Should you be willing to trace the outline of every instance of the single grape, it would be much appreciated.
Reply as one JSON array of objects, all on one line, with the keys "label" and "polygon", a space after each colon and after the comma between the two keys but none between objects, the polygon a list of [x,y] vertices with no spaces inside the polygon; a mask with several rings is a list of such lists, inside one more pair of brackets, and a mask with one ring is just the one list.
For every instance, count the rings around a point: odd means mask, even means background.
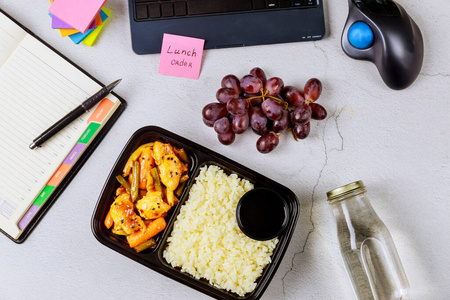
[{"label": "single grape", "polygon": [[309,135],[310,131],[310,122],[303,124],[299,124],[295,125],[292,129],[292,131],[295,137],[299,139],[304,139]]},{"label": "single grape", "polygon": [[257,132],[262,132],[267,129],[267,119],[262,110],[261,107],[252,107],[249,111],[250,122],[250,126]]},{"label": "single grape", "polygon": [[221,84],[222,88],[229,88],[235,91],[236,93],[236,94],[240,95],[242,91],[239,78],[234,75],[230,74],[231,75],[227,75],[222,79]]},{"label": "single grape", "polygon": [[225,104],[219,103],[209,103],[203,108],[202,112],[203,118],[204,118],[209,121],[215,121],[227,115],[227,109]]},{"label": "single grape", "polygon": [[268,153],[275,149],[279,143],[279,138],[275,133],[271,132],[264,135],[260,137],[257,141],[256,146],[258,151],[264,154]]},{"label": "single grape", "polygon": [[311,107],[312,115],[311,113],[311,118],[317,120],[322,120],[326,118],[327,116],[327,112],[325,108],[321,105],[316,103],[310,103],[309,106]]},{"label": "single grape", "polygon": [[215,131],[219,134],[226,133],[230,128],[230,122],[228,118],[226,116],[215,121],[213,126]]},{"label": "single grape", "polygon": [[263,82],[258,78],[252,75],[245,75],[240,81],[240,85],[241,87],[244,92],[252,94],[258,93],[263,87]]},{"label": "single grape", "polygon": [[235,90],[228,88],[222,88],[218,90],[216,94],[216,97],[219,102],[223,104],[227,104],[227,102],[231,99],[239,97]]},{"label": "single grape", "polygon": [[262,130],[258,131],[253,128],[252,127],[252,131],[256,134],[260,136],[262,136],[270,132],[270,130],[266,127],[265,126]]},{"label": "single grape", "polygon": [[232,121],[232,130],[237,134],[241,134],[245,132],[249,126],[249,115],[250,114],[246,113],[245,114],[237,116],[234,117]]},{"label": "single grape", "polygon": [[280,94],[284,87],[284,83],[282,79],[278,77],[273,77],[269,79],[268,79],[266,83],[265,84],[265,90],[268,91],[268,95],[275,96],[279,94]]},{"label": "single grape", "polygon": [[305,99],[304,96],[301,91],[300,91],[296,88],[292,86],[287,86],[283,89],[282,94],[283,98],[287,100],[291,106],[299,107],[305,103]]},{"label": "single grape", "polygon": [[208,127],[212,127],[214,126],[214,122],[216,121],[210,121],[204,118],[204,117],[202,118],[204,123],[204,124],[208,126]]},{"label": "single grape", "polygon": [[283,113],[283,106],[277,101],[271,98],[267,98],[261,105],[261,107],[264,113],[269,119],[274,120],[279,120],[281,117]]},{"label": "single grape", "polygon": [[261,68],[257,67],[254,67],[250,72],[250,74],[258,78],[265,84],[267,80],[265,73]]},{"label": "single grape", "polygon": [[299,124],[304,124],[310,121],[312,111],[310,106],[304,104],[304,105],[301,106],[296,108],[291,115],[291,120],[292,124],[296,125]]},{"label": "single grape", "polygon": [[271,128],[273,132],[277,133],[281,133],[285,131],[289,126],[289,111],[287,110],[283,110],[282,113],[282,117],[278,120],[273,121],[272,127]]},{"label": "single grape", "polygon": [[235,134],[232,130],[231,127],[227,132],[220,134],[218,134],[218,138],[221,143],[225,145],[229,145],[233,143],[235,139]]},{"label": "single grape", "polygon": [[320,80],[316,78],[310,78],[305,85],[304,90],[304,95],[305,99],[310,101],[312,102],[316,101],[319,97],[322,91],[322,85]]},{"label": "single grape", "polygon": [[227,105],[226,106],[227,110],[233,115],[236,116],[246,114],[249,108],[249,104],[248,102],[245,98],[239,97],[241,98],[234,98],[228,101]]}]

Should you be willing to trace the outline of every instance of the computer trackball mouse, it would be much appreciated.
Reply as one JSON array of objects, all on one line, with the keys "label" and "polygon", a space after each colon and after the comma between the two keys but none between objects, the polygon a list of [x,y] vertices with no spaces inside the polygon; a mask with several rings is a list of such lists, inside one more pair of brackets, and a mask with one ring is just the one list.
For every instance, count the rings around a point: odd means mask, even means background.
[{"label": "computer trackball mouse", "polygon": [[400,5],[390,0],[349,0],[349,15],[343,31],[341,43],[344,51],[347,55],[355,59],[366,60],[373,62],[376,65],[381,76],[386,85],[395,90],[401,90],[411,85],[417,77],[422,67],[424,50],[423,40],[421,32],[417,25]]}]

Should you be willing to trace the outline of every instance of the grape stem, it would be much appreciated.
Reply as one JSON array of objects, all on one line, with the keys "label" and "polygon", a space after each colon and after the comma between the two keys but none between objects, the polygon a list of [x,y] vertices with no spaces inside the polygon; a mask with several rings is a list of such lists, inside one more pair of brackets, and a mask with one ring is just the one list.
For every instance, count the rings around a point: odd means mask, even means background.
[{"label": "grape stem", "polygon": [[288,103],[285,101],[279,98],[269,95],[268,96],[269,91],[262,88],[260,90],[261,94],[260,96],[256,96],[248,98],[247,99],[247,100],[251,106],[251,100],[256,99],[262,98],[263,102],[267,99],[265,98],[270,98],[275,100],[282,104],[285,110],[287,110],[288,106]]},{"label": "grape stem", "polygon": [[292,130],[292,128],[288,128],[290,129],[286,129],[290,131],[295,141],[298,142],[298,140],[295,136]]}]

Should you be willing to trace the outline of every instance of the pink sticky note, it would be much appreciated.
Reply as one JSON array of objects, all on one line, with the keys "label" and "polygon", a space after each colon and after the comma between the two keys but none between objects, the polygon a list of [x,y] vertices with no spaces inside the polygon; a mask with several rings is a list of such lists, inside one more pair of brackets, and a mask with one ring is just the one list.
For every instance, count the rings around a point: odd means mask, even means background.
[{"label": "pink sticky note", "polygon": [[83,33],[85,33],[104,4],[107,0],[58,0],[53,3],[50,7],[49,12],[69,25]]},{"label": "pink sticky note", "polygon": [[159,69],[159,74],[195,79],[199,79],[204,45],[204,40],[195,38],[188,37],[169,34],[164,34],[163,38]]}]

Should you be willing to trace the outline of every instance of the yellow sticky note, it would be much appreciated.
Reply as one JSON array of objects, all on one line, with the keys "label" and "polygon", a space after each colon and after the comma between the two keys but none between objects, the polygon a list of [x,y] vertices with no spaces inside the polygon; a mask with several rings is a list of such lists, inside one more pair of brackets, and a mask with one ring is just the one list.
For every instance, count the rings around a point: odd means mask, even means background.
[{"label": "yellow sticky note", "polygon": [[103,21],[103,24],[99,26],[81,42],[89,46],[92,46],[100,33],[100,32],[107,21],[110,19],[111,15],[111,11],[108,9],[104,7],[103,6],[102,10],[108,17],[107,19]]}]

